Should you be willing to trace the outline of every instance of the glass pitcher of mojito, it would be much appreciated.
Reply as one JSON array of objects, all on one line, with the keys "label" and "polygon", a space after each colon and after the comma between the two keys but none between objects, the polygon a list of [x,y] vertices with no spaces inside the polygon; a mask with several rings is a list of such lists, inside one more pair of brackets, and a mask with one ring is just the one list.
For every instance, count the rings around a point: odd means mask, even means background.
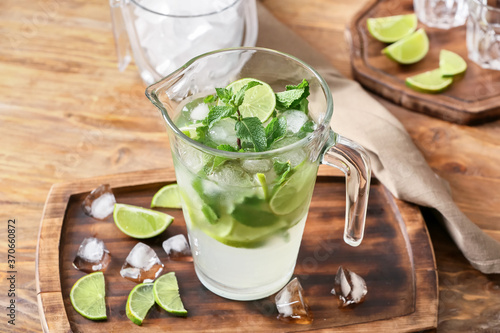
[{"label": "glass pitcher of mojito", "polygon": [[371,172],[368,155],[359,145],[332,132],[330,126],[333,109],[332,95],[325,81],[313,68],[296,58],[273,50],[258,48],[237,48],[215,51],[195,58],[169,76],[147,88],[146,96],[159,108],[167,126],[176,175],[181,194],[182,205],[198,278],[210,290],[223,297],[238,300],[253,300],[271,295],[285,285],[293,274],[319,165],[321,163],[340,168],[346,175],[347,197],[344,241],[353,246],[359,245],[363,237]]}]

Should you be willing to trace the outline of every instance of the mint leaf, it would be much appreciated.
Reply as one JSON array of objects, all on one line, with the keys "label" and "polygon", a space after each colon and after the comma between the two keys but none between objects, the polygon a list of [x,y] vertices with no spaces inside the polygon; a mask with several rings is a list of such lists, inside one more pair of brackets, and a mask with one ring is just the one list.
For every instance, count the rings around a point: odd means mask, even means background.
[{"label": "mint leaf", "polygon": [[253,228],[266,227],[278,222],[279,218],[274,214],[270,212],[266,200],[256,197],[246,197],[242,203],[237,205],[231,214],[233,218],[242,224]]},{"label": "mint leaf", "polygon": [[232,93],[231,91],[224,88],[215,88],[218,98],[227,104],[231,98],[232,97]]},{"label": "mint leaf", "polygon": [[314,121],[310,120],[309,120],[304,123],[304,124],[300,129],[298,132],[297,136],[302,139],[303,138],[307,136],[307,134],[311,133],[313,132],[315,128],[315,124]]},{"label": "mint leaf", "polygon": [[265,131],[265,133],[267,141],[267,147],[268,147],[274,142],[284,137],[286,133],[287,127],[287,125],[286,118],[282,117],[278,118],[273,118],[270,123],[266,126]]},{"label": "mint leaf", "polygon": [[208,126],[201,126],[196,128],[196,137],[198,138],[195,140],[201,143],[203,143],[205,142],[208,130]]},{"label": "mint leaf", "polygon": [[226,144],[221,145],[217,146],[217,149],[220,150],[232,152],[237,152],[237,151],[233,146]]},{"label": "mint leaf", "polygon": [[212,224],[217,223],[220,215],[219,203],[219,199],[215,196],[210,196],[206,194],[203,188],[203,183],[201,178],[195,177],[192,183],[192,187],[198,194],[201,200],[203,201],[202,210],[203,213],[209,222]]},{"label": "mint leaf", "polygon": [[216,122],[224,118],[230,117],[231,116],[236,113],[237,109],[235,107],[229,106],[215,106],[211,108],[207,116],[203,121],[204,124],[208,126],[208,128],[211,128],[214,124]]},{"label": "mint leaf", "polygon": [[213,102],[214,102],[215,98],[215,96],[213,95],[209,95],[205,97],[203,101],[204,101],[205,104],[209,104]]},{"label": "mint leaf", "polygon": [[302,99],[298,106],[298,110],[302,111],[307,115],[309,111],[308,106],[309,102],[307,98],[303,98],[305,99]]},{"label": "mint leaf", "polygon": [[[212,168],[216,168],[221,165],[229,159],[221,156],[216,156],[213,161]],[[236,149],[230,145],[226,144],[222,145],[217,146],[217,149],[220,150],[233,152],[237,152],[237,149]]]},{"label": "mint leaf", "polygon": [[237,108],[238,107],[243,103],[245,92],[250,89],[258,85],[261,85],[261,83],[256,81],[250,81],[245,85],[233,96],[234,100],[234,104]]},{"label": "mint leaf", "polygon": [[[284,111],[290,109],[300,109],[302,100],[306,99],[309,95],[309,85],[308,81],[304,79],[299,85],[286,85],[286,91],[282,92],[276,93],[276,108],[281,111]],[[304,108],[304,106],[301,107]]]},{"label": "mint leaf", "polygon": [[283,183],[289,176],[289,174],[292,168],[291,165],[290,161],[288,161],[284,163],[277,161],[275,161],[273,165],[275,171],[278,177],[277,185],[279,185]]},{"label": "mint leaf", "polygon": [[236,135],[240,140],[249,142],[253,143],[256,152],[265,151],[267,147],[267,142],[266,137],[265,130],[260,120],[256,117],[247,117],[242,119],[236,123]]}]

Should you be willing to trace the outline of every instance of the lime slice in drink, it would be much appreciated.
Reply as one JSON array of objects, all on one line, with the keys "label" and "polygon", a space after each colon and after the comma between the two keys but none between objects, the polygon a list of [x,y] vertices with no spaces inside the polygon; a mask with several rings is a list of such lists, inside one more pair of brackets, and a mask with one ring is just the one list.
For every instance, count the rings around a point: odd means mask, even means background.
[{"label": "lime slice in drink", "polygon": [[257,79],[247,78],[243,78],[230,84],[225,88],[231,90],[235,93],[239,91],[242,87],[252,81],[256,81],[262,84],[253,87],[246,91],[244,97],[242,105],[239,108],[242,117],[257,117],[261,122],[265,122],[273,113],[276,105],[276,99],[273,89],[266,83]]},{"label": "lime slice in drink", "polygon": [[369,18],[367,21],[367,28],[371,35],[378,40],[387,43],[393,43],[409,35],[415,31],[417,26],[417,16],[414,14],[409,14],[407,15],[400,15],[375,18]]},{"label": "lime slice in drink", "polygon": [[159,277],[154,283],[153,291],[155,300],[157,304],[169,313],[178,316],[187,316],[187,310],[185,310],[179,294],[179,290],[177,280],[174,272],[170,272]]},{"label": "lime slice in drink", "polygon": [[204,124],[202,123],[196,123],[194,124],[190,124],[186,126],[180,127],[179,130],[184,134],[190,138],[194,139],[198,139],[198,134],[196,130],[198,128],[204,126]]},{"label": "lime slice in drink", "polygon": [[426,33],[424,29],[420,29],[410,35],[405,37],[383,49],[382,52],[391,59],[399,63],[404,64],[412,64],[417,62],[424,58],[428,52],[429,48],[429,40]]},{"label": "lime slice in drink", "polygon": [[272,196],[269,203],[271,210],[278,215],[285,215],[291,213],[306,202],[310,198],[312,191],[308,188],[313,185],[315,172],[313,169],[313,164],[304,161],[294,168],[293,167],[291,176],[280,185],[274,189]]},{"label": "lime slice in drink", "polygon": [[154,195],[151,203],[151,207],[174,208],[181,208],[181,201],[180,196],[179,189],[177,184],[170,184],[163,187]]},{"label": "lime slice in drink", "polygon": [[437,93],[443,91],[454,81],[450,78],[442,76],[441,69],[438,68],[434,70],[425,72],[408,78],[406,80],[406,85],[410,87],[415,90],[423,92],[432,93]]},{"label": "lime slice in drink", "polygon": [[123,204],[115,204],[113,216],[116,226],[124,233],[129,236],[140,239],[150,238],[160,234],[171,224],[174,219],[173,217],[167,214],[135,206]]},{"label": "lime slice in drink", "polygon": [[142,283],[135,286],[130,293],[127,300],[126,307],[126,315],[134,324],[141,325],[148,312],[155,302],[153,291],[153,283]]},{"label": "lime slice in drink", "polygon": [[70,300],[75,310],[85,318],[93,320],[102,320],[107,319],[105,301],[105,282],[103,272],[96,272],[84,276],[77,281],[73,286],[70,292]]},{"label": "lime slice in drink", "polygon": [[467,63],[462,57],[455,53],[444,49],[440,50],[439,65],[441,72],[442,76],[448,77],[449,76],[453,76],[464,72],[467,68]]}]

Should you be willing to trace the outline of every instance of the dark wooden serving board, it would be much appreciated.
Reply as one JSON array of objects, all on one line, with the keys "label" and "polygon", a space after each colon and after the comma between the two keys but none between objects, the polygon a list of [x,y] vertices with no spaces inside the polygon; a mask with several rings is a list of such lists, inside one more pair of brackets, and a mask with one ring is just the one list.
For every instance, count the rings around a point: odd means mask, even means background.
[{"label": "dark wooden serving board", "polygon": [[[315,319],[311,325],[287,324],[276,319],[277,313],[272,297],[250,302],[230,301],[217,296],[203,287],[196,277],[192,263],[168,261],[161,247],[162,241],[173,234],[186,233],[181,210],[164,210],[175,217],[174,222],[162,235],[143,241],[153,247],[165,265],[165,272],[175,271],[179,281],[181,297],[189,313],[187,318],[172,317],[155,305],[140,328],[126,318],[125,307],[128,294],[135,284],[121,277],[119,271],[129,251],[139,241],[122,234],[115,225],[111,217],[104,221],[93,220],[82,212],[81,203],[90,190],[103,183],[111,184],[118,202],[148,207],[154,193],[163,186],[176,180],[172,169],[144,171],[76,181],[54,185],[47,199],[41,223],[37,252],[37,287],[40,318],[45,332],[110,332],[143,331],[153,332],[172,331],[196,332],[200,331],[229,332],[330,331],[334,328],[340,332],[418,331],[437,327],[437,277],[433,251],[425,224],[417,207],[395,199],[381,184],[373,180],[370,195],[364,242],[357,249],[346,245],[342,239],[345,209],[345,186],[343,178],[329,174],[327,168],[321,168],[315,189],[294,276],[300,278]],[[73,268],[72,262],[83,238],[93,236],[103,239],[112,256],[112,261],[105,273],[106,288],[107,322],[93,322],[82,317],[72,308],[69,298],[70,288],[84,273]],[[335,298],[330,293],[336,271],[340,264],[363,276],[369,289],[365,302],[351,309],[339,309]]]},{"label": "dark wooden serving board", "polygon": [[[394,1],[388,0],[371,0],[354,18],[349,25],[348,34],[351,50],[351,60],[353,76],[358,81],[366,88],[388,99],[409,109],[459,124],[473,124],[495,119],[500,117],[500,71],[484,69],[468,59],[466,43],[466,27],[462,26],[448,30],[437,29],[428,27],[419,22],[419,26],[424,28],[430,40],[430,50],[426,57],[418,63],[410,65],[400,65],[381,54],[381,50],[388,45],[378,41],[369,34],[366,25],[367,18],[380,17],[413,13],[413,0]],[[446,49],[457,53],[466,60],[468,68],[464,74],[455,78],[450,88],[444,92],[437,94],[429,94],[418,92],[405,86],[405,79],[410,76],[434,69],[439,67],[439,54],[441,49]]]}]

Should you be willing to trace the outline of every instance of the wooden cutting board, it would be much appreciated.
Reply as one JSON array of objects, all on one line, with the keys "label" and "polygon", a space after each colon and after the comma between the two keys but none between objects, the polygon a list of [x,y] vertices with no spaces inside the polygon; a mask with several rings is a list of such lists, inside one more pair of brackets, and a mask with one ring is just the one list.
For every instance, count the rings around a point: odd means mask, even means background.
[{"label": "wooden cutting board", "polygon": [[[331,176],[329,169],[320,168],[294,276],[299,278],[303,286],[314,317],[313,323],[309,325],[288,324],[278,320],[273,297],[251,302],[230,301],[211,293],[197,280],[192,263],[168,261],[161,247],[162,240],[179,233],[187,235],[181,210],[163,210],[176,217],[174,222],[162,235],[143,241],[152,247],[165,265],[165,272],[175,271],[178,278],[182,300],[188,311],[188,318],[172,317],[157,306],[153,307],[140,328],[126,318],[125,309],[127,295],[136,284],[121,277],[119,271],[129,251],[139,241],[122,234],[115,225],[111,217],[103,221],[94,220],[83,213],[80,205],[88,192],[104,182],[112,185],[117,202],[148,207],[154,193],[166,184],[176,182],[173,169],[144,171],[101,177],[54,185],[47,199],[41,224],[37,249],[37,287],[40,318],[45,332],[106,332],[145,331],[152,332],[175,331],[191,332],[208,331],[226,332],[329,331],[333,329],[340,332],[418,331],[436,327],[438,302],[437,275],[433,252],[426,226],[417,207],[395,199],[381,184],[374,180],[371,187],[364,242],[357,249],[346,245],[342,240],[345,210],[345,186],[343,177]],[[72,307],[69,298],[70,288],[84,273],[73,268],[72,263],[82,239],[90,236],[102,238],[111,254],[112,261],[105,273],[106,288],[107,322],[93,322],[82,317]],[[368,292],[365,302],[351,309],[339,309],[335,298],[330,293],[339,264],[358,273],[366,280]]]},{"label": "wooden cutting board", "polygon": [[[358,81],[366,88],[388,99],[409,109],[452,122],[460,124],[473,124],[495,119],[500,117],[500,71],[484,69],[468,59],[466,43],[466,27],[462,26],[448,30],[437,29],[428,27],[419,22],[418,27],[424,28],[430,40],[430,49],[425,58],[416,64],[408,65],[400,65],[381,54],[381,50],[388,45],[378,41],[369,34],[366,25],[367,18],[371,18],[413,13],[413,0],[392,1],[388,0],[371,0],[354,18],[350,24],[347,33],[351,49],[351,60],[353,76]],[[405,86],[405,78],[414,75],[439,67],[439,54],[441,49],[446,49],[457,53],[466,60],[468,68],[464,74],[455,78],[450,88],[444,92],[437,94],[429,94],[418,92]]]}]

